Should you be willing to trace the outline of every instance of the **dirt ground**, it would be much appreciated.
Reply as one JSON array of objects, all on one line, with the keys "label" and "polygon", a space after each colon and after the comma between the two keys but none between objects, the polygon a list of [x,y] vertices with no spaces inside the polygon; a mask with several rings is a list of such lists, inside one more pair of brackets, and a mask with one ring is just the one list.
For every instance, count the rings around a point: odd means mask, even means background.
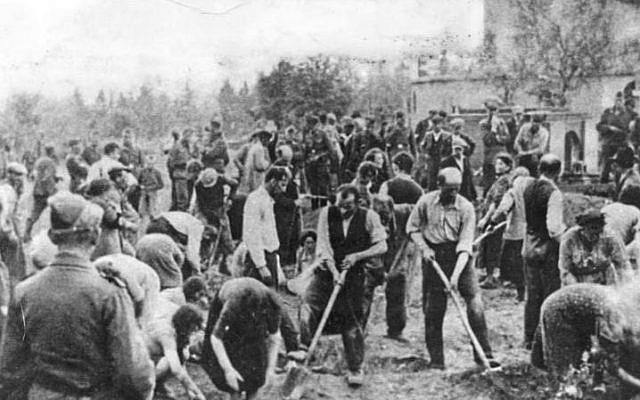
[{"label": "dirt ground", "polygon": [[[529,352],[522,348],[524,303],[516,301],[515,291],[506,288],[482,291],[491,344],[496,358],[504,365],[500,372],[483,373],[473,360],[471,345],[454,306],[450,300],[444,326],[444,343],[447,368],[444,372],[425,368],[429,360],[424,341],[424,320],[421,307],[421,274],[419,266],[409,277],[408,320],[404,335],[408,342],[404,343],[386,338],[385,306],[384,291],[378,287],[373,305],[366,340],[365,367],[366,377],[364,386],[356,391],[346,385],[342,355],[342,343],[339,336],[326,336],[322,339],[315,366],[323,366],[323,373],[314,373],[307,382],[307,391],[304,398],[310,400],[339,399],[396,400],[431,399],[502,399],[537,400],[553,398],[557,387],[544,372],[538,370],[529,364]],[[573,226],[575,215],[593,207],[602,207],[605,199],[567,192],[565,196],[565,223]],[[225,399],[224,395],[215,389],[198,365],[190,365],[189,369],[209,399]],[[286,376],[282,373],[272,389],[267,387],[260,398],[278,399],[277,391]],[[305,227],[314,227],[315,214],[306,214]],[[287,299],[292,315],[296,315],[296,300]],[[182,393],[181,387],[175,386],[177,392]]]},{"label": "dirt ground", "polygon": [[[496,357],[503,365],[502,371],[485,374],[474,364],[470,342],[457,315],[455,307],[450,302],[444,324],[444,342],[447,367],[445,371],[428,370],[425,366],[429,360],[424,341],[424,320],[421,308],[421,274],[418,267],[408,280],[410,287],[408,298],[408,321],[404,334],[408,343],[397,342],[384,337],[386,332],[384,291],[380,287],[376,293],[366,339],[365,367],[366,377],[364,386],[356,391],[347,386],[343,373],[342,344],[339,336],[323,337],[319,351],[319,363],[324,365],[324,373],[314,373],[307,382],[306,399],[312,400],[339,399],[396,400],[429,399],[511,399],[526,400],[554,398],[555,390],[547,376],[529,365],[527,352],[522,348],[523,334],[523,303],[517,302],[514,290],[504,289],[483,291],[490,340]],[[571,226],[576,215],[591,207],[602,207],[604,199],[565,192],[565,221]],[[188,369],[209,400],[225,399],[226,395],[216,390],[199,365],[189,363]],[[284,380],[285,374],[280,374],[274,386],[262,393],[262,399],[277,399],[277,390]],[[186,394],[178,382],[174,381],[170,383],[180,399],[187,399]],[[314,227],[316,214],[305,214],[305,227]],[[29,208],[29,197],[27,193],[20,208],[26,212]],[[289,299],[292,315],[296,315],[296,299]],[[35,231],[44,228],[47,218],[45,213]],[[163,203],[168,203],[168,190],[165,196],[161,196]]]}]

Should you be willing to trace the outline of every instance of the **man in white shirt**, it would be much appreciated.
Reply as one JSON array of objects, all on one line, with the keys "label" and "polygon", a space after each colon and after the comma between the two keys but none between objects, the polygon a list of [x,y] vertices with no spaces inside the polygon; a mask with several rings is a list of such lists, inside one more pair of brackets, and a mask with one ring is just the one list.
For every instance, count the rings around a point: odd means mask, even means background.
[{"label": "man in white shirt", "polygon": [[[276,289],[287,282],[278,282],[278,250],[280,246],[276,226],[273,195],[280,191],[285,191],[292,176],[286,167],[273,166],[266,172],[264,184],[249,194],[245,203],[243,218],[243,230],[242,239],[248,250],[248,254],[245,260],[244,276],[254,278],[268,286]],[[297,352],[299,345],[298,334],[292,321],[287,312],[282,312],[281,331],[285,347],[290,356],[295,358],[291,352]],[[296,204],[302,204],[302,200],[296,200]]]}]

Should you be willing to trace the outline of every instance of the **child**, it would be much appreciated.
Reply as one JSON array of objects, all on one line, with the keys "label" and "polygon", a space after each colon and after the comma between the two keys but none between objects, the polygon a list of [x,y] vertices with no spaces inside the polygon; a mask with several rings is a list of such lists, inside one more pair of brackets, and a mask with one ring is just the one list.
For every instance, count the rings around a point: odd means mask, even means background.
[{"label": "child", "polygon": [[141,196],[138,210],[141,220],[139,232],[140,237],[146,232],[146,228],[149,223],[150,219],[157,217],[158,211],[157,205],[158,199],[158,193],[164,186],[160,171],[154,167],[156,159],[155,155],[151,154],[147,154],[146,158],[145,167],[140,170],[138,181],[141,192]]}]

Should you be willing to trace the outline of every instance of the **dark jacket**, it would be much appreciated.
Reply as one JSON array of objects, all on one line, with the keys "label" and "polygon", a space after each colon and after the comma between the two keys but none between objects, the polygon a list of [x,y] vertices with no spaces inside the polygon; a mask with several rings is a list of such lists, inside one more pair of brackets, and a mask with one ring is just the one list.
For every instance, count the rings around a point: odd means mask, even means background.
[{"label": "dark jacket", "polygon": [[52,265],[18,285],[9,310],[7,329],[0,359],[0,398],[6,398],[17,390],[28,390],[32,384],[70,396],[95,396],[99,393],[116,391],[118,395],[113,398],[132,399],[145,399],[153,388],[155,378],[154,369],[136,324],[132,302],[125,288],[111,283],[99,275],[87,260],[68,253],[62,252],[57,254]]},{"label": "dark jacket", "polygon": [[[477,192],[475,186],[473,182],[473,172],[470,165],[468,157],[465,157],[463,162],[464,170],[460,172],[462,172],[462,182],[459,193],[461,195],[467,199],[472,202],[476,200],[477,196]],[[440,169],[450,167],[454,167],[460,170],[460,168],[453,155],[451,155],[443,160],[440,164]]]}]

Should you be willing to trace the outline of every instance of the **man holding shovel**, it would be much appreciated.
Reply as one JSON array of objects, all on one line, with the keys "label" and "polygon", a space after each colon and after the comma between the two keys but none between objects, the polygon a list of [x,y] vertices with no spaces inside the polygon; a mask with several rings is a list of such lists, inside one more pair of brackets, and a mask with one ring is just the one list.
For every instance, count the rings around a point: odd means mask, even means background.
[{"label": "man holding shovel", "polygon": [[355,185],[343,185],[338,189],[336,205],[328,206],[322,209],[318,219],[316,256],[324,264],[317,269],[305,293],[301,311],[301,341],[304,345],[309,346],[330,298],[335,282],[339,282],[341,271],[348,270],[343,288],[338,295],[327,324],[326,333],[338,333],[342,335],[349,372],[347,381],[350,386],[357,387],[363,385],[364,377],[362,366],[364,359],[364,338],[362,326],[364,310],[365,269],[370,258],[382,256],[387,250],[386,233],[378,215],[372,210],[362,208],[358,205],[359,191]]},{"label": "man holding shovel", "polygon": [[[423,260],[423,311],[425,315],[425,340],[431,359],[428,367],[438,369],[445,369],[442,330],[447,303],[446,286],[435,269],[441,268],[450,282],[451,291],[459,291],[467,305],[467,316],[472,330],[475,335],[492,367],[500,366],[492,359],[491,348],[488,340],[482,300],[471,256],[473,245],[475,225],[475,212],[472,204],[458,193],[462,180],[461,172],[455,168],[444,168],[438,174],[438,184],[440,189],[423,195],[412,211],[407,222],[406,231],[422,253]],[[474,349],[474,357],[477,363],[482,363],[482,358]]]}]

